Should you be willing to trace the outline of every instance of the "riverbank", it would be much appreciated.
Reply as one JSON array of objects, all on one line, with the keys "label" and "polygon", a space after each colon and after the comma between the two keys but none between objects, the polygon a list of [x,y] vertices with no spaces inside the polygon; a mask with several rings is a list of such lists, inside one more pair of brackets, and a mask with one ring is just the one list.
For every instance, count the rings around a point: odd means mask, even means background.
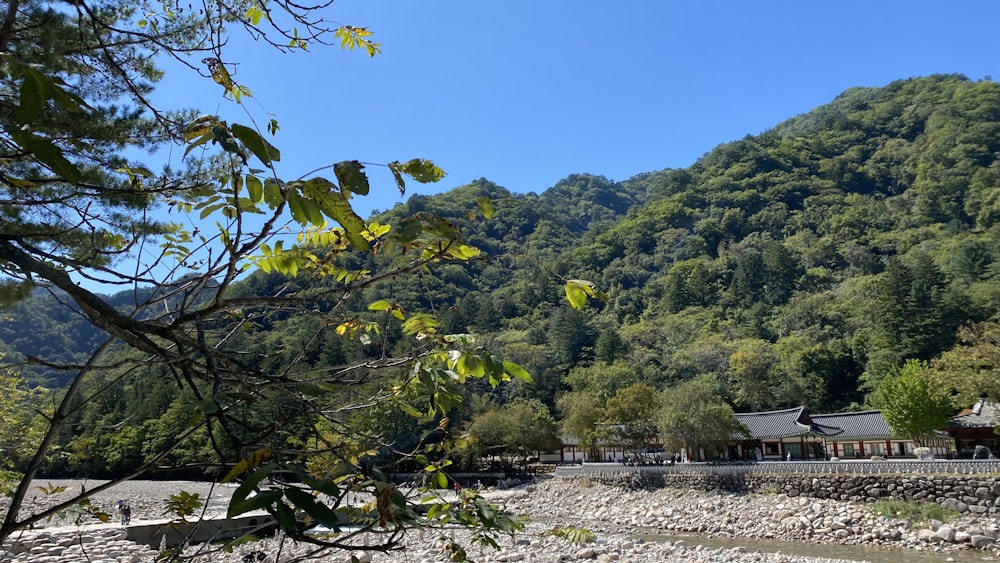
[{"label": "riverbank", "polygon": [[[481,562],[555,562],[578,560],[637,562],[643,561],[795,563],[828,563],[833,561],[866,560],[866,556],[836,560],[783,553],[758,553],[756,540],[767,540],[772,546],[814,544],[816,554],[823,554],[822,545],[855,546],[859,548],[881,548],[905,561],[920,553],[924,561],[973,560],[972,556],[995,556],[993,544],[974,550],[970,548],[972,536],[995,538],[1000,532],[995,518],[963,518],[943,527],[953,541],[948,543],[933,530],[899,519],[886,518],[875,513],[870,505],[772,495],[733,495],[673,489],[627,491],[581,479],[549,479],[530,486],[504,491],[486,491],[493,501],[510,512],[530,518],[525,533],[501,540],[501,551],[469,547],[468,558]],[[0,555],[0,561],[18,563],[131,562],[152,561],[156,552],[122,542],[114,529],[84,531],[61,528],[36,530],[31,535],[41,539],[28,550]],[[162,517],[164,499],[182,490],[211,499],[209,505],[223,511],[231,489],[191,482],[133,482],[99,494],[93,503],[113,510],[119,497],[134,505],[133,522]],[[434,563],[448,561],[447,539],[468,545],[468,535],[460,531],[410,533],[405,540],[407,550],[395,553],[355,552],[360,562],[391,563]],[[188,551],[197,563],[222,562],[240,563],[259,553],[270,563],[290,561],[309,553],[310,547],[271,539],[237,547],[232,554]],[[554,527],[575,526],[597,532],[597,541],[576,546],[550,533]],[[333,553],[308,560],[323,562],[349,562],[348,554]],[[54,483],[78,487],[82,483]],[[717,538],[729,539],[721,547]],[[39,495],[32,502],[50,498]]]}]

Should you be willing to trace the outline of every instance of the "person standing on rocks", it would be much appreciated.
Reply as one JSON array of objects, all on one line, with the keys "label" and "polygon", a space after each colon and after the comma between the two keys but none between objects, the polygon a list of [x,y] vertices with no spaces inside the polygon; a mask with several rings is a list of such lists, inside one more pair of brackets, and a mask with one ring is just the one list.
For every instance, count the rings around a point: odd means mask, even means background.
[{"label": "person standing on rocks", "polygon": [[131,514],[131,507],[127,504],[122,507],[121,512],[121,521],[123,526],[130,524]]}]

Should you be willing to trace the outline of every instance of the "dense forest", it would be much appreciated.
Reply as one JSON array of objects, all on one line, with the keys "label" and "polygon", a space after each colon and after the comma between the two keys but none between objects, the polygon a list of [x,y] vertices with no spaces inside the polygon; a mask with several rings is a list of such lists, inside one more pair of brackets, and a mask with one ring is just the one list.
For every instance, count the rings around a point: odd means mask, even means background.
[{"label": "dense forest", "polygon": [[[502,412],[517,412],[515,434],[545,439],[585,404],[597,420],[615,421],[638,411],[634,389],[665,390],[697,379],[712,380],[723,400],[738,412],[806,405],[815,413],[862,408],[883,379],[912,358],[942,367],[962,365],[963,352],[984,344],[1000,311],[1000,84],[952,75],[901,80],[880,88],[852,88],[823,106],[754,135],[718,146],[689,167],[644,173],[621,182],[575,173],[541,193],[516,194],[484,178],[435,196],[416,195],[371,219],[392,226],[429,210],[458,224],[485,255],[470,265],[448,265],[403,281],[390,279],[351,300],[359,318],[374,315],[367,304],[389,294],[401,309],[436,311],[442,333],[474,333],[492,353],[522,365],[535,379],[494,388],[474,383],[451,419],[475,429],[477,420],[492,416],[498,430]],[[167,377],[132,373],[121,379],[108,375],[114,391],[89,405],[65,433],[59,454],[47,466],[49,474],[122,475],[186,426],[194,406]],[[69,376],[46,368],[44,362],[72,363],[98,346],[93,328],[57,305],[59,293],[42,291],[1,315],[0,354],[31,382],[57,390]],[[255,328],[262,335],[248,351],[278,369],[291,355],[307,357],[302,369],[332,369],[383,350],[405,352],[398,326],[389,325],[376,342],[350,341],[319,330],[313,317],[275,316]],[[413,443],[427,436],[424,430],[380,412],[357,413],[377,434]],[[610,297],[583,311],[567,306],[562,284],[569,279],[592,280]],[[250,294],[300,282],[256,271],[231,291]],[[485,195],[497,211],[489,220],[469,215]],[[172,452],[174,464],[197,460],[203,452],[191,447]],[[275,439],[294,440],[296,429],[284,429]],[[123,293],[114,299],[125,310],[133,299]],[[980,358],[978,370],[995,368]],[[268,418],[263,410],[247,416]]]}]

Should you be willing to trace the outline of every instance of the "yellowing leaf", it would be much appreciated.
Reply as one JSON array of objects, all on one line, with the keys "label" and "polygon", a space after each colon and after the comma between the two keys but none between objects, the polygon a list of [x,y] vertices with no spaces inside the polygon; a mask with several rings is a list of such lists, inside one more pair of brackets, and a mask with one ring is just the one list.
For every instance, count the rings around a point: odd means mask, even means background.
[{"label": "yellowing leaf", "polygon": [[581,311],[586,306],[587,300],[587,292],[577,284],[569,283],[565,283],[565,291],[567,299],[572,307]]},{"label": "yellowing leaf", "polygon": [[566,282],[565,287],[567,298],[572,307],[579,309],[583,309],[586,305],[588,297],[599,299],[606,302],[609,298],[604,292],[599,290],[594,283],[586,280],[573,279]]},{"label": "yellowing leaf", "polygon": [[244,17],[253,25],[256,26],[260,24],[264,16],[264,13],[260,6],[255,4],[245,11]]},{"label": "yellowing leaf", "polygon": [[475,199],[481,212],[486,219],[490,219],[494,217],[496,213],[496,210],[490,198],[486,196],[480,196]]},{"label": "yellowing leaf", "polygon": [[272,452],[268,446],[253,452],[238,462],[223,479],[221,483],[227,483],[232,481],[249,470],[255,469],[264,463],[270,460]]}]

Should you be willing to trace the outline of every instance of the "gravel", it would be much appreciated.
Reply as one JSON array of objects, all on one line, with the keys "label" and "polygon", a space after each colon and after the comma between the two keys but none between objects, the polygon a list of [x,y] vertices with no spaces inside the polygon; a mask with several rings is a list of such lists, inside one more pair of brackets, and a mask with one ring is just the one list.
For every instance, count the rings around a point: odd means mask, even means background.
[{"label": "gravel", "polygon": [[[741,497],[665,489],[654,491],[624,491],[606,486],[556,479],[507,491],[486,491],[493,501],[512,512],[531,517],[526,531],[514,537],[501,537],[499,551],[471,546],[469,533],[459,530],[407,533],[404,551],[385,553],[363,549],[349,553],[311,554],[313,548],[274,537],[237,547],[231,554],[211,550],[205,546],[191,546],[186,550],[194,563],[287,563],[298,561],[349,563],[352,554],[361,563],[445,563],[451,559],[450,541],[467,546],[469,558],[480,563],[526,561],[544,563],[579,561],[631,563],[681,560],[686,563],[830,563],[842,560],[763,552],[739,545],[739,538],[768,538],[781,541],[895,547],[902,561],[912,552],[940,552],[944,562],[949,549],[957,549],[901,522],[878,517],[865,507],[844,503],[821,503],[775,495],[745,495]],[[0,554],[1,563],[137,563],[155,560],[156,551],[124,541],[123,532],[115,525],[58,528],[55,522],[26,534],[19,545],[7,544]],[[222,513],[232,489],[207,483],[134,481],[118,485],[94,496],[94,505],[114,515],[119,497],[133,506],[133,524],[163,518],[165,500],[182,490],[210,499],[208,513]],[[736,539],[726,547],[703,547],[693,535],[683,540],[645,541],[634,536],[640,532],[674,533],[683,531]],[[575,545],[548,532],[556,526],[579,526],[597,532],[596,541]],[[24,510],[36,510],[54,504],[60,495],[46,495],[35,487]],[[51,486],[66,486],[71,491],[99,486],[103,481],[51,481]],[[977,523],[953,523],[958,531]],[[50,487],[49,481],[32,485]]]}]

